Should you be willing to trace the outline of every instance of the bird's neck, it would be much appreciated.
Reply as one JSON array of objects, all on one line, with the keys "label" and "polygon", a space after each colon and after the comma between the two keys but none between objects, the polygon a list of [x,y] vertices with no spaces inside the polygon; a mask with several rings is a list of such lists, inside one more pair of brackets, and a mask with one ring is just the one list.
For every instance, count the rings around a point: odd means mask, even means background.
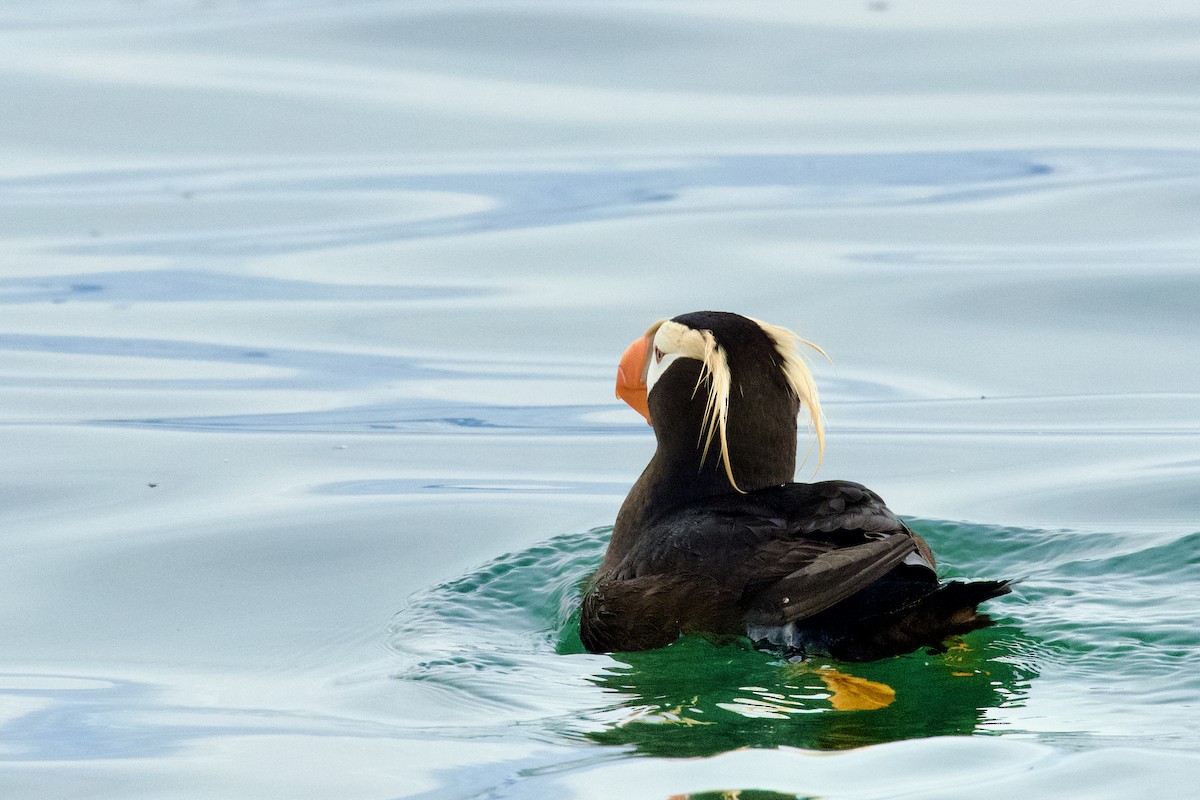
[{"label": "bird's neck", "polygon": [[771,414],[769,418],[731,414],[728,432],[729,455],[737,488],[731,484],[721,457],[719,444],[715,439],[705,459],[698,425],[690,429],[684,426],[656,426],[658,445],[654,456],[632,488],[618,514],[603,569],[613,569],[636,544],[642,532],[652,525],[655,519],[674,510],[715,497],[756,490],[791,482],[795,472],[797,432],[795,410]]}]

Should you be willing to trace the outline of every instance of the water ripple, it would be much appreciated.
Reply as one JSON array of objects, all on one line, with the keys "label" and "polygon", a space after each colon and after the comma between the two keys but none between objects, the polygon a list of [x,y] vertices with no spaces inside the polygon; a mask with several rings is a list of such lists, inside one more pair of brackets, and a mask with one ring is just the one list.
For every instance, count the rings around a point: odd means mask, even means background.
[{"label": "water ripple", "polygon": [[[131,190],[166,204],[212,192],[275,204],[298,204],[341,196],[375,199],[371,219],[276,229],[202,229],[174,235],[99,238],[60,247],[66,253],[176,256],[182,249],[202,254],[247,255],[550,226],[660,214],[684,214],[777,209],[895,208],[936,203],[971,203],[1018,194],[1134,181],[1167,180],[1200,174],[1200,154],[1191,151],[1015,150],[970,152],[831,154],[752,154],[663,159],[656,164],[620,159],[577,160],[544,166],[514,164],[485,170],[410,167],[402,172],[385,163],[364,167],[346,164],[315,169],[298,165],[248,170],[92,173],[0,180],[0,197],[11,203],[36,202],[47,207],[78,202],[80,187],[86,185],[90,202],[128,200]],[[438,216],[378,221],[390,196],[413,194],[428,197],[487,198],[486,208],[455,207]]]},{"label": "water ripple", "polygon": [[[701,638],[686,638],[663,650],[606,657],[582,655],[577,619],[580,585],[599,563],[611,528],[600,528],[581,534],[564,535],[537,546],[498,558],[462,577],[415,594],[393,620],[388,639],[400,662],[396,679],[435,685],[460,693],[465,707],[485,708],[493,725],[528,735],[556,735],[638,747],[642,752],[660,755],[701,755],[726,750],[734,740],[741,746],[772,747],[784,744],[823,749],[839,749],[894,739],[990,729],[987,710],[1021,704],[1033,674],[1024,637],[1010,627],[972,636],[970,642],[939,656],[921,654],[873,664],[835,665],[847,674],[895,687],[898,699],[889,707],[869,712],[834,712],[824,675],[834,664],[795,665],[755,649],[744,641],[718,645]],[[932,702],[941,710],[935,718],[926,713]],[[857,714],[871,713],[869,724]],[[468,735],[481,734],[474,723]]]},{"label": "water ripple", "polygon": [[156,270],[117,272],[95,272],[34,278],[0,277],[0,304],[88,302],[124,303],[147,302],[368,302],[383,301],[396,302],[438,300],[486,296],[490,291],[482,287],[419,285],[365,285],[333,284],[192,270]]}]

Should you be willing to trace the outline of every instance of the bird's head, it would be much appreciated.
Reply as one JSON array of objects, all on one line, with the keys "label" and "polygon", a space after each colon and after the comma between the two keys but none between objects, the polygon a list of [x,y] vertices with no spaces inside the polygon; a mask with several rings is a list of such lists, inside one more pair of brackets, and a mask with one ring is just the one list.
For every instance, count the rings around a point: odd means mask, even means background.
[{"label": "bird's head", "polygon": [[616,395],[644,416],[654,429],[662,450],[665,443],[675,450],[690,447],[698,453],[702,467],[716,444],[719,458],[732,489],[742,491],[733,469],[737,460],[737,475],[754,474],[756,460],[790,455],[790,470],[794,469],[796,416],[802,406],[806,409],[816,436],[818,455],[823,454],[824,434],[817,390],[809,369],[797,350],[803,344],[824,355],[820,348],[782,327],[727,312],[704,311],[689,313],[655,323],[625,351],[618,370]]}]

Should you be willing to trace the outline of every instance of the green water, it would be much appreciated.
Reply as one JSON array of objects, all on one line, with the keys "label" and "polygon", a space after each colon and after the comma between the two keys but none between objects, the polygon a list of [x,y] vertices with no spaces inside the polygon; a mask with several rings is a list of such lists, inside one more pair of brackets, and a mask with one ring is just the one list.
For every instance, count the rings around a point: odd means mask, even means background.
[{"label": "green water", "polygon": [[[909,520],[942,557],[944,576],[1020,578],[1012,595],[989,603],[997,625],[955,640],[944,654],[920,652],[868,664],[842,664],[826,659],[798,665],[751,647],[746,640],[717,642],[690,636],[657,651],[615,654],[611,660],[579,655],[577,610],[580,587],[602,557],[609,528],[559,536],[546,543],[497,559],[462,577],[417,594],[392,622],[389,642],[409,664],[395,675],[398,680],[429,682],[454,689],[457,703],[484,703],[496,725],[492,732],[627,746],[645,755],[683,757],[785,745],[817,750],[837,750],[911,738],[975,734],[1023,734],[1050,743],[1076,745],[1103,732],[1048,726],[1027,712],[1032,687],[1045,678],[1057,692],[1089,699],[1101,716],[1122,715],[1124,726],[1143,726],[1154,742],[1184,744],[1194,741],[1192,697],[1200,693],[1200,631],[1179,613],[1178,585],[1195,573],[1200,534],[1153,537],[1131,534],[1003,528],[930,520]],[[884,685],[895,691],[894,702],[871,710],[834,710],[825,669]],[[525,708],[531,695],[554,707],[545,714],[504,721],[505,712]]]}]

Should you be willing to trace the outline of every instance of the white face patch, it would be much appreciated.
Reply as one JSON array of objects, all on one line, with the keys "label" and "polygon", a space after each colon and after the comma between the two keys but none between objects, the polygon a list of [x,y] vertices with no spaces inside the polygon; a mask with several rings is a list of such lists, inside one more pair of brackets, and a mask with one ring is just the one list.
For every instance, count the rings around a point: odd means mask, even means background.
[{"label": "white face patch", "polygon": [[646,378],[647,394],[651,390],[658,379],[674,361],[681,357],[688,357],[703,361],[705,352],[705,336],[712,337],[709,331],[697,331],[670,320],[665,320],[652,329],[652,338],[647,354],[647,371]]},{"label": "white face patch", "polygon": [[693,396],[704,387],[707,401],[702,428],[697,446],[703,445],[702,462],[706,459],[715,437],[719,444],[719,455],[730,483],[736,491],[741,491],[733,476],[728,450],[727,431],[729,397],[732,380],[725,352],[716,341],[712,331],[693,329],[668,319],[661,324],[655,333],[647,357],[650,366],[647,373],[647,392],[672,363],[679,358],[694,358],[703,365],[696,385],[693,389]]},{"label": "white face patch", "polygon": [[682,353],[664,353],[652,344],[651,349],[647,356],[648,369],[646,379],[647,394],[651,391],[658,379],[675,360],[682,357]]}]

